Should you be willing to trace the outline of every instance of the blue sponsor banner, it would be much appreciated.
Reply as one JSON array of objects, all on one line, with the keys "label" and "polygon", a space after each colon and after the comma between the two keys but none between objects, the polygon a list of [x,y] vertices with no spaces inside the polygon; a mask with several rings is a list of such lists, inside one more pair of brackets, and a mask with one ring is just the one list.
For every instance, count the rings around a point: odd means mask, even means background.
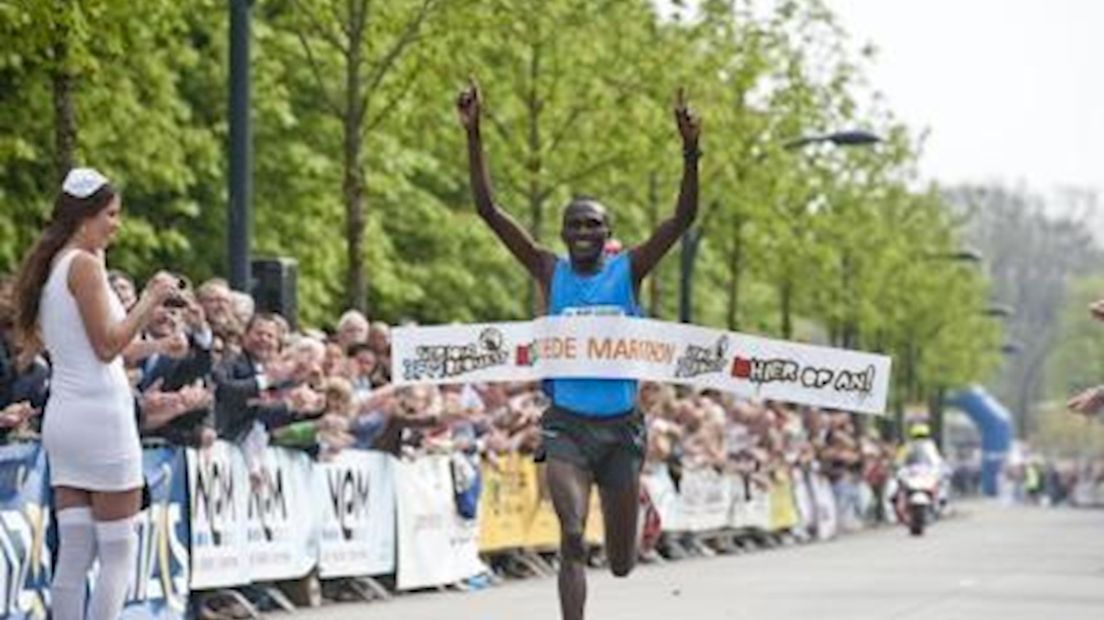
[{"label": "blue sponsor banner", "polygon": [[187,469],[184,448],[148,448],[143,451],[143,465],[151,502],[149,508],[139,516],[139,549],[136,570],[129,589],[127,605],[122,615],[123,620],[154,618],[161,620],[180,620],[185,617],[189,594],[189,547],[190,537]]},{"label": "blue sponsor banner", "polygon": [[49,605],[49,586],[52,576],[52,559],[50,550],[53,546],[55,536],[50,509],[50,493],[44,449],[36,442],[0,445],[0,618],[15,620],[41,620],[46,618]]}]

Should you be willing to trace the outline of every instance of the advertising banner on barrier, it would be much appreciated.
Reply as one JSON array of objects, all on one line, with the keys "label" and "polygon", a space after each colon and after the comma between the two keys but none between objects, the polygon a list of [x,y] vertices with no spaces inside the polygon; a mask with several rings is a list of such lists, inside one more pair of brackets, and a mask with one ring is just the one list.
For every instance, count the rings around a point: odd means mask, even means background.
[{"label": "advertising banner on barrier", "polygon": [[745,397],[784,401],[829,408],[877,414],[884,413],[890,374],[890,358],[881,355],[782,341],[690,325],[626,317],[592,316],[584,317],[545,317],[529,322],[513,322],[467,325],[400,327],[393,331],[392,374],[397,384],[521,381],[553,377],[580,377],[625,378],[691,385],[730,392]]},{"label": "advertising banner on barrier", "polygon": [[[527,455],[516,453],[502,456],[496,464],[483,464],[484,487],[480,502],[479,551],[484,552],[511,548],[554,549],[558,547],[560,539],[558,522],[541,468]],[[605,537],[599,496],[596,488],[591,495],[584,535],[587,542],[600,545]]]},{"label": "advertising banner on barrier", "polygon": [[323,509],[312,490],[314,480],[312,460],[301,451],[270,447],[265,450],[261,462],[261,483],[250,485],[247,515],[247,531],[250,577],[255,581],[268,581],[299,578],[307,574],[316,565],[319,554]]},{"label": "advertising banner on barrier", "polygon": [[[523,520],[524,538],[523,546],[535,549],[554,549],[559,547],[560,541],[559,523],[547,484],[546,469],[537,465],[530,457],[523,457],[521,462],[525,477],[532,482],[526,484],[529,496]],[[596,545],[602,544],[604,537],[604,524],[597,487],[592,487],[584,533],[585,542]]]},{"label": "advertising banner on barrier", "polygon": [[815,505],[810,487],[807,482],[810,478],[810,474],[805,470],[799,467],[794,467],[791,471],[791,479],[793,486],[793,495],[799,522],[797,526],[805,533],[811,534],[815,531],[816,517]]},{"label": "advertising banner on barrier", "polygon": [[817,539],[824,540],[834,538],[838,531],[838,518],[835,497],[830,483],[825,476],[818,474],[811,477],[811,493],[816,514]]},{"label": "advertising banner on barrier", "polygon": [[50,511],[50,492],[44,449],[37,443],[17,443],[0,446],[0,618],[16,620],[45,620],[49,606],[49,585],[52,578],[52,559],[50,550],[54,536]]},{"label": "advertising banner on barrier", "polygon": [[482,463],[483,487],[478,510],[479,532],[479,552],[488,552],[521,547],[525,539],[525,520],[533,492],[529,487],[534,482],[523,469],[523,456],[518,453],[502,454],[495,462]]},{"label": "advertising banner on barrier", "polygon": [[184,448],[157,448],[143,450],[143,463],[144,473],[150,492],[150,507],[139,516],[139,547],[135,576],[129,587],[126,606],[121,617],[125,620],[135,620],[151,618],[162,620],[178,620],[184,618],[189,596],[189,563],[188,544],[190,536],[188,504],[188,473]]},{"label": "advertising banner on barrier", "polygon": [[690,531],[704,531],[723,528],[727,525],[732,497],[731,484],[722,474],[711,468],[696,468],[683,471],[679,494],[680,504],[681,528]]},{"label": "advertising banner on barrier", "polygon": [[403,490],[397,495],[398,545],[397,587],[406,590],[454,583],[485,571],[485,567],[478,557],[478,528],[476,520],[466,520],[460,517],[455,508],[454,491],[449,456],[424,456],[412,461],[395,461],[395,487]]},{"label": "advertising banner on barrier", "polygon": [[643,475],[642,482],[647,489],[654,507],[659,515],[662,531],[674,532],[685,531],[685,526],[681,517],[680,499],[672,478],[666,464],[660,463],[649,466],[650,470]]},{"label": "advertising banner on barrier", "polygon": [[[522,465],[524,474],[528,481],[525,487],[529,493],[523,524],[524,531],[523,546],[533,549],[556,549],[559,545],[560,537],[558,521],[552,503],[546,479],[542,479],[544,472],[529,459],[522,459]],[[592,497],[591,508],[588,512],[587,535],[593,521],[590,517],[594,514]]]},{"label": "advertising banner on barrier", "polygon": [[393,463],[395,459],[387,453],[347,450],[340,453],[331,461],[314,465],[314,502],[323,507],[319,564],[319,576],[325,578],[375,575],[395,572],[395,493]]},{"label": "advertising banner on barrier", "polygon": [[250,573],[247,534],[247,506],[250,494],[248,474],[240,450],[233,444],[219,440],[208,448],[199,450],[187,449],[186,454],[191,521],[192,589],[218,588],[245,584],[250,581]]},{"label": "advertising banner on barrier", "polygon": [[733,499],[729,519],[729,525],[734,528],[766,531],[770,530],[770,520],[771,508],[769,491],[760,488],[747,476],[737,474],[727,476],[730,486]]},{"label": "advertising banner on barrier", "polygon": [[772,531],[780,531],[789,530],[798,526],[800,522],[800,518],[795,501],[794,488],[788,469],[776,472],[775,481],[770,491],[770,504],[771,508],[770,527]]}]

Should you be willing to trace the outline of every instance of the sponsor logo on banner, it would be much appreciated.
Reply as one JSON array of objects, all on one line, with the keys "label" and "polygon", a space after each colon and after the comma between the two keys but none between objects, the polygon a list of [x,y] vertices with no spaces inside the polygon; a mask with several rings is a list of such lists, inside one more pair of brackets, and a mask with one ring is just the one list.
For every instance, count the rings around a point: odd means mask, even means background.
[{"label": "sponsor logo on banner", "polygon": [[195,589],[223,587],[247,583],[250,579],[246,524],[248,477],[240,450],[234,445],[220,440],[210,447],[199,451],[187,449],[188,482],[191,502],[190,514],[192,566],[191,587]]},{"label": "sponsor logo on banner", "polygon": [[159,448],[143,450],[144,473],[150,489],[151,506],[139,516],[139,546],[136,571],[128,590],[127,605],[122,618],[157,618],[163,620],[183,619],[189,596],[189,563],[188,542],[190,534],[187,512],[187,471],[183,448]]},{"label": "sponsor logo on banner", "polygon": [[234,485],[246,483],[236,476],[229,458],[218,458],[203,459],[196,469],[193,493],[192,514],[193,520],[201,520],[207,524],[206,531],[195,532],[195,542],[201,545],[223,546],[236,544],[241,541],[235,540],[239,534],[237,524],[242,515],[237,514],[239,502],[235,501],[236,493],[242,492]]},{"label": "sponsor logo on banner", "polygon": [[[542,360],[581,360],[646,362],[656,364],[670,364],[674,358],[675,345],[655,340],[625,338],[593,337],[581,340],[574,337],[547,337],[516,347],[515,363],[520,366],[532,367]],[[724,366],[723,360],[717,367],[717,371],[723,370]]]},{"label": "sponsor logo on banner", "polygon": [[288,503],[285,491],[284,472],[280,467],[270,469],[265,468],[261,484],[252,485],[249,500],[247,518],[256,525],[249,530],[249,543],[270,542],[287,534],[290,528]]},{"label": "sponsor logo on banner", "polygon": [[676,378],[688,378],[707,374],[724,372],[729,344],[727,336],[722,335],[712,347],[703,347],[695,345],[687,345],[683,355],[678,358],[675,374]]},{"label": "sponsor logo on banner", "polygon": [[479,370],[506,365],[509,360],[509,354],[505,347],[503,335],[498,328],[488,327],[480,333],[476,342],[459,345],[419,345],[415,351],[415,359],[404,360],[403,377],[405,381],[413,381],[456,377]]},{"label": "sponsor logo on banner", "polygon": [[321,535],[320,528],[322,507],[317,503],[311,490],[313,479],[313,465],[308,456],[300,451],[271,447],[263,451],[260,483],[250,485],[246,519],[249,576],[255,581],[294,579],[305,575],[316,564]]},{"label": "sponsor logo on banner", "polygon": [[758,385],[773,383],[789,383],[812,389],[831,389],[837,392],[849,392],[866,394],[873,393],[876,371],[872,364],[861,370],[823,368],[809,365],[803,367],[798,362],[788,359],[762,359],[737,355],[733,360],[731,368],[732,377],[745,380]]},{"label": "sponsor logo on banner", "polygon": [[358,469],[345,469],[331,468],[326,473],[330,504],[332,514],[336,515],[342,539],[348,541],[353,539],[355,533],[364,530],[368,518],[371,495],[370,481],[368,472]]},{"label": "sponsor logo on banner", "polygon": [[314,465],[316,503],[322,507],[319,559],[319,573],[323,578],[363,575],[373,575],[393,572],[395,560],[394,540],[395,506],[391,456],[378,452],[344,451],[330,462]]},{"label": "sponsor logo on banner", "polygon": [[52,575],[50,546],[54,535],[49,511],[50,499],[44,450],[37,444],[26,443],[0,446],[0,617],[15,619],[46,619],[50,599],[48,590]]},{"label": "sponsor logo on banner", "polygon": [[515,363],[519,366],[529,367],[535,365],[539,358],[535,343],[528,343],[530,344],[518,345],[516,349],[515,359]]},{"label": "sponsor logo on banner", "polygon": [[657,364],[669,364],[674,358],[675,345],[665,342],[656,340],[629,338],[588,338],[586,346],[586,357],[595,360],[607,360],[633,362],[647,362]]}]

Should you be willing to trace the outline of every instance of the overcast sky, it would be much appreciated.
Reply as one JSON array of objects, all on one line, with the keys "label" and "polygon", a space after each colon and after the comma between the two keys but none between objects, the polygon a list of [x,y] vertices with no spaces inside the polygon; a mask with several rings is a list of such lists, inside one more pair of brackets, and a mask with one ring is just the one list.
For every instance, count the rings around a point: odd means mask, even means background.
[{"label": "overcast sky", "polygon": [[1026,183],[1031,189],[1047,192],[1062,184],[1104,189],[1104,0],[825,0],[857,43],[872,42],[880,51],[868,73],[872,86],[885,95],[889,108],[915,130],[927,128],[930,132],[921,164],[921,173],[945,183],[998,180],[1011,184]]}]

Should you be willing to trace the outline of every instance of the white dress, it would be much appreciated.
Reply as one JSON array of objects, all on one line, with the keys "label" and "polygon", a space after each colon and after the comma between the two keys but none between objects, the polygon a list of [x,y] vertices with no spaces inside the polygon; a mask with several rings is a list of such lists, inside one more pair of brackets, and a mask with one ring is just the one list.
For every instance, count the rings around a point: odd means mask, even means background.
[{"label": "white dress", "polygon": [[[120,355],[107,364],[98,359],[86,332],[76,301],[68,287],[68,273],[76,250],[67,250],[56,262],[43,289],[39,316],[43,340],[52,364],[50,392],[44,414],[42,440],[48,456],[51,485],[98,491],[121,491],[139,488],[143,485],[142,456],[135,415],[134,397]],[[125,317],[125,309],[111,290],[105,277],[103,283],[108,292],[110,319],[117,322]]]}]

